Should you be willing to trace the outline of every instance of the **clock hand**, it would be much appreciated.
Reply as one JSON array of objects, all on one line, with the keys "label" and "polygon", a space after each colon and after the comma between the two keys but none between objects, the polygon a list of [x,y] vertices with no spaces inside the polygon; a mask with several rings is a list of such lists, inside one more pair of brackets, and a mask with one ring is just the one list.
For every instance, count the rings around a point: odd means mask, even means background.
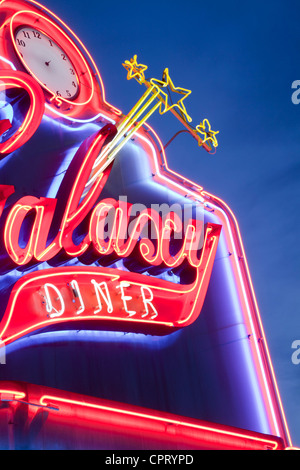
[{"label": "clock hand", "polygon": [[46,60],[45,64],[46,66],[50,66],[49,65],[51,61],[52,60],[48,61],[48,63]]}]

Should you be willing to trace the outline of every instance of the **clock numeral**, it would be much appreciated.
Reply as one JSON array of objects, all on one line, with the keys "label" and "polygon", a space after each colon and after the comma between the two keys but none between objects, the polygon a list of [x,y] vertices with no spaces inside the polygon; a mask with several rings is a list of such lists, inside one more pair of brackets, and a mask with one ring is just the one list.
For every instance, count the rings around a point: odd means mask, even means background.
[{"label": "clock numeral", "polygon": [[75,73],[73,69],[74,68],[70,68],[70,71],[71,75],[75,75]]},{"label": "clock numeral", "polygon": [[77,87],[75,82],[73,80],[72,82],[72,86],[76,88]]},{"label": "clock numeral", "polygon": [[56,96],[61,96],[61,93],[58,91],[56,91]]},{"label": "clock numeral", "polygon": [[17,44],[23,47],[27,46],[26,45],[24,41],[19,39],[17,39]]},{"label": "clock numeral", "polygon": [[34,36],[34,38],[42,39],[41,38],[41,34],[40,33],[36,31],[32,31],[32,32]]},{"label": "clock numeral", "polygon": [[51,40],[49,39],[50,46],[53,47],[53,44]]},{"label": "clock numeral", "polygon": [[30,39],[30,35],[29,32],[25,31],[23,31],[23,34],[26,39]]},{"label": "clock numeral", "polygon": [[66,90],[66,93],[68,97],[71,97],[72,96],[69,90]]},{"label": "clock numeral", "polygon": [[67,60],[65,54],[61,54],[61,56],[65,62]]}]

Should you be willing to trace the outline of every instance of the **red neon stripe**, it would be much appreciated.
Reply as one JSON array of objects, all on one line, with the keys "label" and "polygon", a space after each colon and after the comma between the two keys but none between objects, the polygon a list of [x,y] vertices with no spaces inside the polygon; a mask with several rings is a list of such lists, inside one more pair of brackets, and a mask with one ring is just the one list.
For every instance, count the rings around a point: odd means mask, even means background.
[{"label": "red neon stripe", "polygon": [[[184,442],[194,447],[205,447],[261,450],[265,449],[272,450],[284,449],[281,439],[276,437],[232,427],[216,424],[163,412],[101,399],[84,396],[25,383],[22,387],[26,386],[26,394],[16,389],[15,384],[0,382],[0,392],[6,397],[11,395],[13,400],[22,400],[26,395],[26,401],[30,404],[35,404],[47,408],[50,419],[58,422],[62,419],[71,423],[76,421],[77,425],[82,424],[86,427],[101,430],[109,426],[111,432],[116,432],[118,436],[123,433],[134,438],[136,436],[151,435],[160,441],[171,440],[179,443]],[[44,425],[47,431],[47,420]]]}]

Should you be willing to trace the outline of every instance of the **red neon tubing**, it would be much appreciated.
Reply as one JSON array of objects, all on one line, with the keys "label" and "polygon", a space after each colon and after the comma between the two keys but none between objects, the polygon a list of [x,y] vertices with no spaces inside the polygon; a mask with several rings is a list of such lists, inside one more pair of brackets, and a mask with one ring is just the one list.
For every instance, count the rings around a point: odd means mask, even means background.
[{"label": "red neon tubing", "polygon": [[14,151],[20,147],[30,139],[36,131],[39,126],[43,116],[45,104],[43,92],[41,88],[32,77],[25,73],[17,71],[0,71],[0,89],[16,88],[20,88],[26,91],[30,98],[30,106],[22,124],[19,128],[9,139],[4,142],[0,143],[0,156],[4,157],[6,155]]}]

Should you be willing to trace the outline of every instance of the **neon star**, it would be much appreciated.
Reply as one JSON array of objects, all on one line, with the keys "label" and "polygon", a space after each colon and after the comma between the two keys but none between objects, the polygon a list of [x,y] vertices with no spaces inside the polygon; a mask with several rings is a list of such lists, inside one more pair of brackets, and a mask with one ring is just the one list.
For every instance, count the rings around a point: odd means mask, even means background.
[{"label": "neon star", "polygon": [[145,81],[145,77],[144,73],[148,68],[146,65],[137,63],[137,55],[133,55],[135,56],[129,60],[127,60],[122,64],[127,71],[127,80],[134,78],[140,83],[142,83]]},{"label": "neon star", "polygon": [[196,131],[203,135],[204,137],[203,142],[210,141],[211,141],[214,147],[218,147],[218,142],[215,136],[220,132],[218,131],[213,131],[209,122],[208,119],[204,119],[203,122],[196,126]]},{"label": "neon star", "polygon": [[[152,79],[151,78],[150,83],[159,91],[162,96],[162,100],[164,105],[164,109],[162,111],[162,105],[160,108],[160,114],[163,114],[173,108],[178,108],[183,118],[187,121],[191,122],[192,120],[187,113],[183,100],[187,98],[191,94],[191,90],[183,89],[185,88],[175,87],[170,77],[168,68],[166,68],[163,73],[163,77],[162,80]],[[177,93],[184,96],[180,100],[175,103],[169,104],[169,99],[170,97],[168,92],[162,90],[169,88],[172,92]]]}]

